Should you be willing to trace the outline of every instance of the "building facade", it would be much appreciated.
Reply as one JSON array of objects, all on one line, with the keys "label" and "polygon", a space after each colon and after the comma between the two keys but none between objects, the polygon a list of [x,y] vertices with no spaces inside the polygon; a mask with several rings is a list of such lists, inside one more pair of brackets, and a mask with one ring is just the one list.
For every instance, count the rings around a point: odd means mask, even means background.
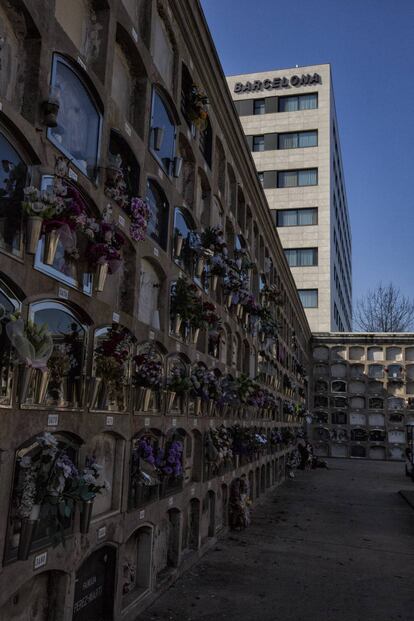
[{"label": "building facade", "polygon": [[[14,0],[0,3],[0,164],[0,302],[1,306],[0,447],[1,504],[0,529],[0,621],[131,620],[215,541],[235,517],[231,510],[243,484],[254,500],[284,480],[286,466],[303,424],[310,329],[248,149],[199,2],[157,0]],[[99,489],[106,481],[106,493],[93,491],[92,480]],[[207,116],[202,90],[209,98]]]},{"label": "building facade", "polygon": [[409,333],[390,334],[386,333],[357,333],[337,334],[313,334],[312,363],[310,382],[310,401],[313,420],[309,434],[314,445],[316,453],[321,456],[387,460],[403,460],[406,443],[406,423],[414,423],[414,335]]},{"label": "building facade", "polygon": [[350,331],[352,326],[352,243],[330,64],[326,64],[227,77],[228,84],[271,210],[272,216],[297,285],[312,331]]}]

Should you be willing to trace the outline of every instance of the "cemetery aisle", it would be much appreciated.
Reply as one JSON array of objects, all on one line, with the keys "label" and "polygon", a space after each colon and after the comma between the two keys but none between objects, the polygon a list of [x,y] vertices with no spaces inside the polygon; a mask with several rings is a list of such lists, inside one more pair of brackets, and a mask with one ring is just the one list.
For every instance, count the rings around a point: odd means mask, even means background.
[{"label": "cemetery aisle", "polygon": [[341,460],[329,460],[329,470],[299,473],[280,488],[269,493],[263,503],[255,509],[251,526],[241,533],[232,533],[221,541],[194,567],[139,617],[139,621],[217,621],[221,619],[229,621],[408,621],[413,618],[414,602],[413,590],[414,576],[414,511],[397,493],[399,489],[414,487],[410,480],[404,477],[403,463]]}]

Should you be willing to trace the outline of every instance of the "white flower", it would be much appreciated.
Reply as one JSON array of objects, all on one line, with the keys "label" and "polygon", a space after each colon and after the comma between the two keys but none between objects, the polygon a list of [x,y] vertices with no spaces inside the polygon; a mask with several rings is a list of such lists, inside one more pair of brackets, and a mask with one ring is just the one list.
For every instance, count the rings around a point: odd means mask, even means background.
[{"label": "white flower", "polygon": [[35,213],[42,213],[44,210],[45,212],[46,206],[41,202],[34,202],[30,204],[31,206],[31,210]]},{"label": "white flower", "polygon": [[23,468],[29,468],[32,464],[32,460],[30,456],[26,455],[27,456],[23,456],[20,460],[20,466]]}]

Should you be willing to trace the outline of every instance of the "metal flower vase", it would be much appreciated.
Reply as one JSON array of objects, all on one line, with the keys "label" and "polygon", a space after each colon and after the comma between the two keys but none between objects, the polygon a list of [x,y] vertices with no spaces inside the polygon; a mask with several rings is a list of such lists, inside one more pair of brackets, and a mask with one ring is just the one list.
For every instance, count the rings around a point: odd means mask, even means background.
[{"label": "metal flower vase", "polygon": [[19,385],[19,402],[20,404],[24,403],[27,399],[28,391],[34,377],[35,371],[32,367],[27,366],[23,366],[20,368]]},{"label": "metal flower vase", "polygon": [[94,408],[97,403],[97,400],[100,387],[102,382],[102,378],[98,377],[92,377],[91,379],[90,390],[90,408]]},{"label": "metal flower vase", "polygon": [[88,534],[90,529],[90,525],[92,514],[94,499],[90,500],[81,502],[80,519],[80,534]]},{"label": "metal flower vase", "polygon": [[137,409],[143,411],[148,411],[150,408],[152,394],[152,390],[150,388],[144,387],[139,387],[138,390],[138,398]]},{"label": "metal flower vase", "polygon": [[97,292],[101,292],[104,290],[105,284],[107,277],[109,268],[108,263],[101,263],[97,265],[94,277],[94,290]]},{"label": "metal flower vase", "polygon": [[45,402],[47,393],[48,385],[49,385],[50,373],[49,369],[42,369],[36,383],[36,387],[35,402],[38,404],[42,404]]},{"label": "metal flower vase", "polygon": [[17,555],[19,560],[27,560],[29,555],[34,535],[37,525],[39,521],[40,511],[40,505],[33,505],[31,512],[29,517],[22,519],[20,536],[19,540],[18,551]]},{"label": "metal flower vase", "polygon": [[198,328],[191,328],[190,335],[190,339],[192,344],[196,345],[197,344],[200,332],[200,329]]},{"label": "metal flower vase", "polygon": [[211,279],[211,288],[213,292],[215,292],[217,288],[218,280],[218,275],[213,275]]},{"label": "metal flower vase", "polygon": [[173,333],[175,334],[179,334],[180,332],[181,327],[182,323],[182,319],[180,315],[177,314],[174,318],[173,321]]},{"label": "metal flower vase", "polygon": [[201,415],[201,410],[202,402],[201,397],[196,397],[194,401],[194,413],[197,417]]},{"label": "metal flower vase", "polygon": [[167,391],[166,396],[166,411],[167,415],[173,409],[176,399],[176,392],[171,391]]},{"label": "metal flower vase", "polygon": [[45,234],[44,249],[44,261],[47,265],[52,266],[55,260],[57,250],[61,235],[61,231],[57,229],[53,229]]},{"label": "metal flower vase", "polygon": [[182,252],[184,239],[183,235],[179,234],[178,233],[175,237],[174,248],[174,254],[176,258],[180,258]]},{"label": "metal flower vase", "polygon": [[26,249],[27,253],[31,254],[35,254],[36,252],[41,233],[43,221],[42,217],[38,216],[29,216],[26,223]]},{"label": "metal flower vase", "polygon": [[204,270],[205,262],[205,258],[202,256],[197,258],[196,267],[195,274],[196,272],[196,277],[200,278],[202,275]]}]

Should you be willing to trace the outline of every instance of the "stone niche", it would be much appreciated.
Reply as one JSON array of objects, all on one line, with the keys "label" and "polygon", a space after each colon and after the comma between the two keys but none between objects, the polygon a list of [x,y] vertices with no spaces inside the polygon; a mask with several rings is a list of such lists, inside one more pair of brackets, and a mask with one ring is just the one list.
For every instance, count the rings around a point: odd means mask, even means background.
[{"label": "stone niche", "polygon": [[385,423],[385,419],[384,415],[379,413],[374,413],[376,414],[369,414],[369,424],[370,426],[379,427],[383,427]]},{"label": "stone niche", "polygon": [[49,621],[52,619],[58,621],[62,621],[63,617],[63,605],[68,576],[62,572],[54,571],[40,573],[22,585],[4,605],[0,609],[0,621]]},{"label": "stone niche", "polygon": [[347,445],[343,444],[332,444],[331,447],[331,456],[333,457],[344,458],[348,457],[348,449]]},{"label": "stone niche", "polygon": [[356,413],[351,412],[350,415],[350,424],[353,425],[360,425],[362,426],[366,424],[366,416],[365,414],[354,412]]},{"label": "stone niche", "polygon": [[369,449],[369,458],[375,460],[385,460],[386,458],[386,451],[385,447],[381,446],[371,446]]},{"label": "stone niche", "polygon": [[28,15],[13,7],[11,2],[3,3],[4,8],[0,7],[0,97],[14,104],[15,108],[30,122],[34,123],[37,112],[38,100],[38,79],[40,63],[40,51],[41,43],[40,36],[31,19]]}]

